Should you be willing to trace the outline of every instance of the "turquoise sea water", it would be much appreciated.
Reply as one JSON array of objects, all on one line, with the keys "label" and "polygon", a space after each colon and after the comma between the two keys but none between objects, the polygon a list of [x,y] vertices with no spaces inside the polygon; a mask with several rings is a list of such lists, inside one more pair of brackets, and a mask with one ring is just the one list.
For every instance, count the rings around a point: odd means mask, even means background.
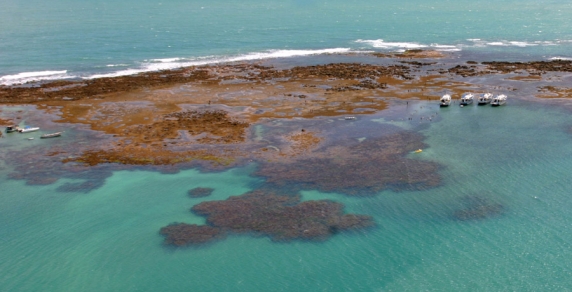
[{"label": "turquoise sea water", "polygon": [[[571,213],[572,117],[566,107],[514,98],[505,107],[458,107],[442,108],[417,100],[359,119],[355,126],[401,127],[424,134],[428,147],[411,158],[440,162],[443,181],[439,187],[420,191],[385,191],[370,197],[354,197],[305,189],[302,194],[304,200],[330,199],[345,204],[346,212],[374,216],[376,228],[337,234],[324,242],[273,242],[265,237],[235,236],[201,247],[176,249],[163,246],[159,229],[172,222],[204,223],[204,219],[188,211],[201,201],[220,200],[255,189],[263,180],[253,175],[255,164],[219,172],[206,173],[193,169],[171,174],[140,170],[115,171],[102,186],[89,192],[58,192],[60,186],[82,180],[67,178],[50,185],[36,186],[8,178],[13,166],[4,162],[13,150],[31,149],[31,142],[11,136],[0,141],[0,291],[273,291],[564,291],[572,287]],[[404,49],[422,47],[451,50],[485,59],[549,59],[555,57],[572,58],[572,5],[569,1],[414,1],[404,2],[346,1],[46,1],[29,0],[0,2],[0,76],[3,85],[38,78],[92,77],[101,74],[116,75],[184,65],[282,57],[286,62],[295,56],[326,52]],[[502,206],[502,214],[481,220],[458,221],[451,216],[463,206],[467,197],[477,197]],[[440,114],[431,122],[423,125],[394,118],[414,113],[418,115]],[[196,187],[214,187],[211,197],[190,199],[186,191]],[[57,144],[65,140],[32,142]],[[17,109],[3,106],[3,113]]]},{"label": "turquoise sea water", "polygon": [[0,16],[0,84],[11,84],[36,79],[85,78],[131,74],[143,71],[172,68],[187,65],[206,64],[232,60],[251,60],[304,55],[331,52],[399,50],[409,48],[426,48],[475,54],[481,59],[533,60],[572,57],[572,3],[563,0],[523,1],[420,1],[375,1],[371,0],[351,1],[236,1],[232,0],[196,1],[75,1],[3,0]]},{"label": "turquoise sea water", "polygon": [[[429,159],[443,164],[441,186],[423,191],[384,191],[372,197],[355,197],[309,190],[301,192],[304,200],[329,199],[346,204],[346,212],[372,215],[377,225],[374,229],[337,234],[323,243],[303,242],[275,243],[265,237],[233,236],[206,246],[174,249],[163,246],[158,230],[170,222],[204,223],[204,219],[189,212],[190,207],[201,201],[222,200],[255,188],[262,180],[251,175],[255,164],[214,174],[189,169],[172,175],[147,171],[118,171],[106,180],[103,186],[88,193],[58,192],[56,187],[72,180],[68,178],[48,186],[28,186],[23,181],[2,179],[0,203],[0,267],[3,272],[0,281],[6,291],[175,291],[186,290],[209,291],[437,291],[468,290],[563,291],[572,285],[572,260],[570,226],[571,190],[569,175],[572,170],[571,135],[572,118],[567,110],[554,106],[538,106],[534,103],[515,101],[504,107],[453,107],[440,110],[436,105],[420,101],[410,105],[407,111],[422,114],[439,110],[439,118],[419,130],[427,137],[428,147],[420,154],[411,154],[414,159]],[[457,221],[451,218],[467,196],[475,196],[503,206],[503,214],[482,220]],[[418,129],[405,121],[390,121],[391,111],[404,112],[403,106],[365,118],[359,122]],[[210,197],[192,200],[185,193],[195,187],[210,187],[216,189]]]}]

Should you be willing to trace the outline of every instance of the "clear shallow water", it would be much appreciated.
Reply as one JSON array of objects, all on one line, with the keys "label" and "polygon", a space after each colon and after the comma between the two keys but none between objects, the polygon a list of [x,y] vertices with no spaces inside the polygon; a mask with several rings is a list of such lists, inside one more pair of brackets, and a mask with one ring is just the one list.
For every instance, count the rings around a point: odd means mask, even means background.
[{"label": "clear shallow water", "polygon": [[[512,101],[504,107],[451,107],[442,109],[424,102],[412,103],[406,109],[402,106],[371,117],[371,122],[361,119],[359,123],[407,124],[390,120],[401,115],[438,113],[438,117],[424,127],[410,126],[426,135],[428,147],[420,154],[411,154],[413,158],[433,160],[442,164],[443,185],[430,190],[410,192],[385,191],[373,197],[351,197],[308,190],[302,193],[305,200],[330,199],[346,204],[346,212],[372,215],[378,226],[373,229],[337,234],[324,243],[299,242],[275,243],[265,237],[233,236],[205,247],[174,249],[163,246],[158,230],[171,222],[203,223],[204,219],[189,212],[191,206],[204,200],[222,200],[254,189],[262,181],[249,175],[255,165],[218,173],[203,173],[190,169],[173,175],[142,171],[118,171],[107,179],[104,186],[88,193],[63,193],[55,191],[59,185],[73,181],[68,179],[49,186],[27,186],[22,182],[0,178],[0,231],[0,281],[6,291],[116,291],[120,290],[163,291],[197,290],[202,291],[336,291],[357,290],[370,291],[475,290],[562,291],[571,286],[572,256],[570,244],[572,237],[568,231],[571,222],[569,174],[572,170],[571,135],[572,117],[561,108],[520,101]],[[505,207],[502,215],[475,221],[455,221],[451,215],[462,207],[465,196],[478,196]],[[216,189],[211,197],[191,200],[185,192],[195,187],[211,187]]]},{"label": "clear shallow water", "polygon": [[557,57],[571,58],[572,38],[572,3],[563,0],[541,1],[432,1],[385,1],[381,4],[374,0],[348,1],[181,1],[67,1],[9,0],[3,2],[0,19],[0,84],[12,84],[31,80],[125,75],[144,71],[220,62],[288,57],[331,52],[400,50],[410,48],[429,48],[477,55],[479,59],[537,60]]},{"label": "clear shallow water", "polygon": [[[388,190],[372,197],[356,198],[308,190],[303,192],[304,199],[331,199],[345,204],[347,212],[372,215],[378,225],[375,229],[339,234],[322,243],[299,242],[275,243],[264,237],[234,236],[202,248],[173,249],[164,247],[158,229],[172,222],[203,223],[205,219],[188,212],[193,205],[204,200],[221,200],[253,189],[262,181],[249,175],[254,166],[217,173],[201,173],[193,169],[172,175],[141,171],[116,171],[101,188],[85,193],[58,193],[57,187],[76,180],[66,179],[49,186],[26,186],[23,181],[8,180],[9,167],[0,162],[0,271],[0,286],[7,291],[184,291],[331,291],[352,290],[373,291],[468,290],[562,291],[571,286],[570,187],[572,122],[569,112],[553,106],[511,100],[507,107],[472,107],[439,109],[422,103],[410,106],[409,111],[438,112],[440,116],[421,130],[429,147],[413,158],[434,160],[442,164],[443,186],[425,191],[395,193]],[[0,17],[0,83],[7,84],[35,79],[110,76],[189,65],[238,60],[281,58],[287,62],[304,62],[290,57],[317,53],[422,48],[455,51],[479,60],[572,58],[572,4],[568,1],[422,1],[397,2],[348,1],[162,1],[3,1]],[[479,196],[504,207],[503,215],[479,221],[456,221],[451,218],[466,196]],[[355,124],[395,125],[414,130],[421,128],[395,119],[403,109],[393,109]],[[0,157],[4,157],[29,142],[1,139]],[[191,200],[185,192],[195,187],[214,187],[212,197]]]}]

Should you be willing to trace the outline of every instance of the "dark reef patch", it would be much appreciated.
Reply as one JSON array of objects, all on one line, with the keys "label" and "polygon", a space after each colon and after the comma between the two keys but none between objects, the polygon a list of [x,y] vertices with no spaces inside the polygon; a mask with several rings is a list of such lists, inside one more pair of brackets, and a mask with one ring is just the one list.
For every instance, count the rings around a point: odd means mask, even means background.
[{"label": "dark reef patch", "polygon": [[300,202],[300,195],[291,196],[281,195],[265,191],[257,190],[238,196],[234,196],[222,201],[213,201],[203,202],[190,209],[195,213],[207,218],[207,226],[192,225],[181,223],[168,226],[161,229],[160,233],[164,235],[166,244],[179,246],[203,243],[223,237],[226,233],[248,233],[261,236],[268,236],[274,241],[310,240],[323,241],[339,231],[362,228],[374,225],[373,217],[367,215],[343,214],[343,204],[326,200]]},{"label": "dark reef patch", "polygon": [[92,180],[87,180],[83,182],[79,183],[66,183],[62,185],[57,188],[57,191],[62,192],[82,192],[87,193],[104,185],[104,180],[100,179],[96,179]]},{"label": "dark reef patch", "polygon": [[192,198],[197,198],[210,196],[214,190],[215,189],[209,188],[204,188],[198,187],[188,191],[188,195]]},{"label": "dark reef patch", "polygon": [[219,228],[203,225],[180,223],[175,223],[162,228],[161,227],[160,233],[166,236],[165,243],[169,245],[179,246],[190,245],[196,245],[206,243],[218,239],[224,238],[227,235]]},{"label": "dark reef patch", "polygon": [[300,189],[316,189],[327,192],[338,192],[353,196],[372,195],[385,189],[402,190],[418,190],[438,186],[441,181],[438,171],[439,165],[433,162],[407,158],[408,154],[425,146],[422,135],[412,132],[401,132],[381,137],[368,139],[358,144],[348,147],[332,146],[324,149],[322,154],[316,154],[311,158],[302,159],[281,163],[263,163],[255,174],[267,178],[268,183],[281,187],[287,184],[298,185]]},{"label": "dark reef patch", "polygon": [[482,62],[482,64],[487,65],[488,68],[492,70],[499,71],[503,73],[508,73],[513,72],[517,70],[524,70],[530,72],[545,72],[549,71],[556,72],[572,72],[572,61],[568,60],[553,60],[549,61],[544,61],[522,62],[501,62],[497,61],[487,62]]},{"label": "dark reef patch", "polygon": [[462,202],[465,207],[462,209],[458,210],[453,213],[453,219],[463,221],[474,220],[481,220],[501,215],[504,211],[504,206],[500,204],[492,202],[488,199],[483,197],[477,196],[466,196],[462,198]]}]

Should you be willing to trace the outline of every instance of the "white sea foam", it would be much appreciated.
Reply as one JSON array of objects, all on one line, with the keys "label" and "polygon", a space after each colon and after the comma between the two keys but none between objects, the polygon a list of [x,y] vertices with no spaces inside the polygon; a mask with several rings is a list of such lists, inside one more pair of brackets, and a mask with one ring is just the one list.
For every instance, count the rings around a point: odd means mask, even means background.
[{"label": "white sea foam", "polygon": [[487,44],[485,45],[494,46],[508,46],[508,44],[503,42],[488,42],[484,44]]},{"label": "white sea foam", "polygon": [[358,43],[367,44],[374,48],[380,49],[400,51],[407,49],[431,49],[439,51],[460,51],[467,48],[486,47],[518,47],[522,48],[540,46],[555,46],[566,43],[571,43],[572,40],[525,41],[505,40],[488,40],[477,38],[465,39],[468,42],[456,44],[426,44],[415,42],[387,42],[382,39],[368,40],[359,39],[354,42]]},{"label": "white sea foam", "polygon": [[554,41],[535,41],[531,42],[523,41],[514,41],[502,40],[488,41],[480,39],[469,39],[467,40],[473,42],[472,46],[477,47],[484,47],[488,46],[499,47],[529,47],[543,45],[541,46],[554,45],[558,44]]},{"label": "white sea foam", "polygon": [[161,59],[153,59],[149,60],[152,62],[156,62],[167,63],[174,62],[182,60],[185,60],[182,58],[165,58]]},{"label": "white sea foam", "polygon": [[6,75],[0,77],[0,84],[8,86],[12,85],[21,84],[28,82],[36,81],[51,80],[66,79],[75,78],[78,76],[68,75],[66,70],[62,70],[60,71],[44,71],[24,72],[12,75]]},{"label": "white sea foam", "polygon": [[413,42],[387,42],[381,39],[373,40],[365,40],[359,39],[354,42],[368,44],[375,48],[393,50],[402,51],[408,49],[420,49],[427,48],[439,51],[460,51],[461,49],[459,46],[455,45],[430,44],[430,45]]},{"label": "white sea foam", "polygon": [[449,51],[453,52],[454,51],[461,51],[461,47],[456,45],[445,45],[435,44],[431,44],[430,47],[436,49],[434,50],[443,51]]},{"label": "white sea foam", "polygon": [[406,42],[385,42],[385,41],[381,39],[373,40],[365,40],[359,39],[354,42],[359,43],[363,43],[371,45],[371,46],[376,48],[393,49],[416,49],[428,47],[427,45],[419,44],[420,43]]},{"label": "white sea foam", "polygon": [[572,61],[572,58],[570,57],[551,57],[550,60],[563,60]]},{"label": "white sea foam", "polygon": [[537,46],[539,44],[535,43],[531,43],[518,41],[510,41],[509,43],[514,46],[523,47],[533,46]]},{"label": "white sea foam", "polygon": [[175,58],[153,59],[141,64],[140,68],[132,68],[109,73],[92,75],[84,78],[89,79],[112,77],[131,75],[147,72],[174,69],[183,67],[196,66],[234,62],[260,60],[278,58],[285,58],[299,56],[306,56],[324,54],[337,54],[350,52],[350,48],[331,48],[333,49],[310,50],[274,50],[263,52],[258,52],[235,56],[227,56],[223,57],[219,56],[213,56],[197,58]]}]

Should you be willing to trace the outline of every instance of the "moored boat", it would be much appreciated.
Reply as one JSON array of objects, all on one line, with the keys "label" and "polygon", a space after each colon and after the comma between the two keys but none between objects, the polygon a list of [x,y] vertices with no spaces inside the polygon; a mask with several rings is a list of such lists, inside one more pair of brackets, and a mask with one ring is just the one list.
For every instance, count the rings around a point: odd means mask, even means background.
[{"label": "moored boat", "polygon": [[20,128],[18,126],[12,125],[14,126],[7,126],[6,128],[6,132],[8,133],[15,132],[19,131]]},{"label": "moored boat", "polygon": [[496,96],[495,96],[491,102],[491,105],[494,106],[498,106],[503,105],[505,104],[507,100],[507,96],[503,94],[501,94]]},{"label": "moored boat", "polygon": [[43,139],[46,138],[52,138],[61,136],[62,132],[57,132],[55,133],[45,134],[41,136],[39,137]]},{"label": "moored boat", "polygon": [[28,127],[20,128],[17,132],[24,133],[30,132],[37,131],[41,128],[37,127],[32,127],[26,126]]},{"label": "moored boat", "polygon": [[491,103],[491,102],[493,98],[493,94],[489,93],[484,93],[480,95],[478,99],[478,105],[483,105]]},{"label": "moored boat", "polygon": [[442,96],[440,100],[440,106],[442,107],[446,107],[450,105],[451,101],[451,96],[448,94],[446,94]]},{"label": "moored boat", "polygon": [[472,104],[474,99],[474,95],[471,93],[464,93],[461,98],[460,105],[467,105]]}]

